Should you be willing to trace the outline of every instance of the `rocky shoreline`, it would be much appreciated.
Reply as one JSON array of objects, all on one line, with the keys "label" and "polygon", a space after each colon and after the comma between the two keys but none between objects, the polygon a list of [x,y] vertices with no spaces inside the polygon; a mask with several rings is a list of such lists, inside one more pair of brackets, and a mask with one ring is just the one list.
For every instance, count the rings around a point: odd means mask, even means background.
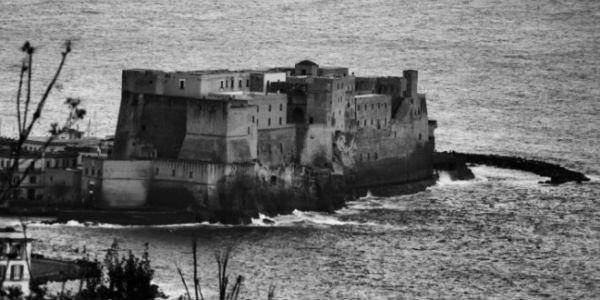
[{"label": "rocky shoreline", "polygon": [[[253,205],[241,206],[233,205],[231,209],[209,212],[185,210],[168,210],[156,208],[150,208],[135,210],[105,210],[80,208],[62,209],[42,207],[34,208],[14,208],[2,211],[2,215],[15,216],[36,216],[55,217],[57,223],[63,223],[73,220],[80,222],[103,223],[126,225],[159,225],[189,223],[199,223],[248,224],[261,213],[271,216],[289,213],[295,209],[329,212],[344,207],[347,199],[354,198],[366,193],[366,190],[354,188],[341,180],[337,180],[338,184],[330,184],[317,188],[316,197],[310,197],[298,190],[279,190],[267,189],[250,192],[249,188],[241,188],[227,191],[228,197],[233,203],[252,202]],[[589,181],[590,179],[581,173],[567,169],[558,165],[540,161],[521,158],[488,154],[481,154],[450,152],[435,152],[433,165],[435,170],[447,172],[453,180],[472,180],[474,175],[467,165],[472,164],[478,164],[524,171],[551,178],[545,183],[556,184]],[[404,183],[392,186],[384,186],[370,190],[374,194],[387,196],[416,193],[435,183],[437,177],[427,180]]]},{"label": "rocky shoreline", "polygon": [[441,170],[449,169],[460,170],[468,163],[485,165],[508,169],[512,169],[529,172],[545,177],[551,178],[543,183],[556,184],[560,184],[570,182],[575,182],[580,183],[586,181],[590,181],[590,179],[582,173],[568,169],[558,165],[537,160],[527,159],[519,157],[497,155],[493,154],[482,154],[451,152],[436,152],[434,155],[436,163],[435,168]]}]

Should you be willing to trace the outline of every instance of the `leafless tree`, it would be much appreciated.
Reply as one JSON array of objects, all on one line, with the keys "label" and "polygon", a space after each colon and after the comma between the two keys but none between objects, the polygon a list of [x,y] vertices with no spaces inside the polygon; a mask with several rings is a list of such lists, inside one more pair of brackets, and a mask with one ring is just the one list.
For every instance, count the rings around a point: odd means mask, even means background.
[{"label": "leafless tree", "polygon": [[[41,157],[53,140],[63,133],[69,130],[74,124],[85,116],[86,110],[79,107],[82,100],[74,98],[67,98],[65,102],[69,110],[67,117],[63,124],[56,123],[52,123],[49,132],[49,137],[42,146],[39,155],[34,156],[21,173],[19,167],[23,153],[23,145],[28,139],[36,122],[41,118],[46,102],[58,79],[69,54],[71,51],[71,42],[66,40],[61,56],[60,62],[51,80],[46,86],[43,94],[38,102],[33,103],[31,95],[33,59],[36,49],[29,42],[25,42],[21,48],[25,56],[22,62],[19,76],[19,80],[16,98],[16,113],[18,133],[17,140],[13,141],[10,146],[10,165],[0,171],[0,206],[7,208],[9,207],[11,198],[15,198],[15,194],[23,181],[35,167],[35,164]],[[31,109],[35,106],[35,110]]]}]

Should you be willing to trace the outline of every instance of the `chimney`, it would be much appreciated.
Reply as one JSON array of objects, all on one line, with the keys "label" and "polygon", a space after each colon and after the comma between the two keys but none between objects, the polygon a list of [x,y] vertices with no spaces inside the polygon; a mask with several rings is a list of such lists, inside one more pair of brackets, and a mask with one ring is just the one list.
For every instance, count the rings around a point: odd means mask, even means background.
[{"label": "chimney", "polygon": [[406,92],[405,93],[405,97],[409,97],[416,98],[417,96],[418,71],[414,70],[404,70],[403,73],[403,77],[406,78],[407,82]]}]

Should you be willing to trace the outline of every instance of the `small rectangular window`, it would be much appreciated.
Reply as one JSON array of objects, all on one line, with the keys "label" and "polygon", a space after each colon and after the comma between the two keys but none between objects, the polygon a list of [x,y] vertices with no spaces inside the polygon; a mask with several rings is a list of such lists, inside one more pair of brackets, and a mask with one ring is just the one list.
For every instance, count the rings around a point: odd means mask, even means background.
[{"label": "small rectangular window", "polygon": [[268,118],[268,126],[272,125],[271,124],[271,120],[272,119]]},{"label": "small rectangular window", "polygon": [[193,176],[193,172],[189,172],[189,176],[187,177],[192,178]]},{"label": "small rectangular window", "polygon": [[283,104],[280,104],[280,110],[281,112],[283,108]]},{"label": "small rectangular window", "polygon": [[246,87],[249,87],[249,80],[246,80]]},{"label": "small rectangular window", "polygon": [[224,86],[224,84],[222,80],[220,83],[220,87],[223,88]]},{"label": "small rectangular window", "polygon": [[172,169],[172,176],[174,177],[176,174],[176,170],[174,169]]},{"label": "small rectangular window", "polygon": [[185,89],[185,79],[180,79],[179,82],[179,89]]},{"label": "small rectangular window", "polygon": [[29,181],[31,184],[35,184],[37,180],[36,176],[31,176],[29,177]]},{"label": "small rectangular window", "polygon": [[238,84],[239,88],[242,88],[242,80],[239,80]]},{"label": "small rectangular window", "polygon": [[24,266],[22,265],[12,265],[11,268],[11,277],[10,275],[11,281],[19,281],[23,279],[23,274]]},{"label": "small rectangular window", "polygon": [[282,125],[282,119],[280,116],[279,121],[279,125]]}]

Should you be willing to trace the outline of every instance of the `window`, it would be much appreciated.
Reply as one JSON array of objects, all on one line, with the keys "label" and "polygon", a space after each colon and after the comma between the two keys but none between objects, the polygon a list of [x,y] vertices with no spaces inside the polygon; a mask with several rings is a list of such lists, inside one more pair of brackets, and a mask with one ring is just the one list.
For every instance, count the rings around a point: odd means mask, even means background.
[{"label": "window", "polygon": [[361,153],[359,157],[359,161],[362,161],[363,159],[363,154]]},{"label": "window", "polygon": [[246,87],[249,87],[249,80],[246,80]]},{"label": "window", "polygon": [[422,135],[420,132],[418,137],[420,141],[422,139]]},{"label": "window", "polygon": [[283,118],[279,117],[279,125],[282,125],[282,119]]},{"label": "window", "polygon": [[222,80],[220,83],[220,87],[223,88],[224,86],[224,84]]},{"label": "window", "polygon": [[251,131],[249,126],[247,129],[248,135],[250,135]]},{"label": "window", "polygon": [[231,82],[231,87],[233,90],[234,86],[234,80],[232,77]]},{"label": "window", "polygon": [[185,89],[185,79],[180,79],[179,82],[179,89]]},{"label": "window", "polygon": [[51,162],[50,161],[46,161],[46,167],[49,168],[50,168],[51,164]]},{"label": "window", "polygon": [[0,265],[0,276],[9,275],[7,274],[6,273],[6,265]]},{"label": "window", "polygon": [[252,123],[256,122],[255,121],[255,116],[252,116]]},{"label": "window", "polygon": [[380,109],[380,103],[378,103],[377,107],[378,105],[378,109]]},{"label": "window", "polygon": [[374,156],[374,160],[377,160],[378,156],[378,155],[375,151]]},{"label": "window", "polygon": [[259,107],[261,106],[257,105],[257,112],[259,112]]},{"label": "window", "polygon": [[358,107],[357,105],[357,110],[360,111],[361,110],[359,105]]},{"label": "window", "polygon": [[367,153],[367,160],[370,160],[370,153]]},{"label": "window", "polygon": [[188,175],[189,178],[192,178],[193,176],[193,172],[190,171]]},{"label": "window", "polygon": [[272,119],[268,118],[268,126],[272,125],[271,124],[271,120]]},{"label": "window", "polygon": [[37,180],[36,176],[30,176],[29,179],[29,183],[34,184],[35,184]]},{"label": "window", "polygon": [[51,182],[53,181],[53,177],[51,175],[49,178],[50,183]]},{"label": "window", "polygon": [[229,87],[229,82],[227,81],[225,81],[225,87]]},{"label": "window", "polygon": [[283,106],[282,102],[279,107],[280,109],[281,112],[283,108]]},{"label": "window", "polygon": [[155,168],[155,174],[158,175],[159,173],[159,168]]},{"label": "window", "polygon": [[23,274],[24,266],[22,265],[12,265],[11,268],[11,277],[10,275],[11,281],[19,281],[23,279]]},{"label": "window", "polygon": [[173,177],[177,174],[176,173],[175,169],[172,169],[172,175]]},{"label": "window", "polygon": [[242,88],[242,80],[239,80],[238,83],[239,88]]},{"label": "window", "polygon": [[373,125],[374,121],[372,118],[370,123],[372,124],[370,125]]},{"label": "window", "polygon": [[270,113],[271,111],[271,106],[269,103],[268,110]]},{"label": "window", "polygon": [[367,126],[367,121],[365,118],[364,122],[364,126]]}]

